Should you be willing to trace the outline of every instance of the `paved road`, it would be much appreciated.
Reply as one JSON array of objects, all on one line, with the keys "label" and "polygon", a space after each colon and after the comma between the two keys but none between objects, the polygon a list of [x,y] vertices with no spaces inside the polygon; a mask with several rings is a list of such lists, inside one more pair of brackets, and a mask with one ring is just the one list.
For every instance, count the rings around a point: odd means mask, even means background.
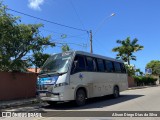
[{"label": "paved road", "polygon": [[[32,111],[30,110],[37,111],[41,110],[45,111],[48,116],[52,115],[54,113],[51,111],[63,111],[60,113],[56,113],[56,115],[62,115],[62,116],[69,113],[69,114],[73,114],[69,111],[86,111],[83,113],[87,113],[87,111],[160,111],[160,86],[156,87],[153,87],[141,89],[128,90],[121,93],[121,96],[117,99],[113,99],[109,96],[100,98],[92,99],[88,100],[87,105],[86,105],[82,107],[77,107],[71,103],[62,103],[55,106],[50,106],[47,104],[41,104],[30,106],[23,107],[12,109],[9,110],[16,111],[22,111],[20,110],[27,111]],[[52,120],[56,119],[61,120],[66,120],[64,119],[71,120],[79,120],[77,119],[84,120],[99,120],[124,119],[128,120],[129,118],[126,117],[124,118],[122,117],[118,118],[116,117],[112,118],[110,117],[106,118],[102,117],[100,118],[82,117],[73,118],[75,117],[68,118],[58,117],[59,118],[54,117],[54,118],[49,117],[47,118],[32,118],[35,120],[42,120],[40,119]],[[149,118],[143,117],[140,118],[135,118],[141,120],[144,119],[144,120],[149,119],[147,120],[154,119],[160,119],[160,118],[152,117]],[[99,112],[92,112],[93,116],[94,115]],[[73,113],[79,115],[81,113],[79,112],[77,113]],[[131,119],[136,119],[134,118],[130,118]],[[67,113],[64,111],[68,111]],[[19,118],[16,119],[19,120]]]}]

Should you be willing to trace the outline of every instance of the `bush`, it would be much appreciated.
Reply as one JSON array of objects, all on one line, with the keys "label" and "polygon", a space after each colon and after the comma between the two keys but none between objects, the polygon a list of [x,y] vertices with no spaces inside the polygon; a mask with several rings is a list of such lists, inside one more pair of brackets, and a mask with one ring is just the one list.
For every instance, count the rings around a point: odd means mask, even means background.
[{"label": "bush", "polygon": [[137,84],[137,86],[150,85],[155,85],[155,84],[157,80],[158,79],[150,77],[140,76],[134,76],[135,81]]}]

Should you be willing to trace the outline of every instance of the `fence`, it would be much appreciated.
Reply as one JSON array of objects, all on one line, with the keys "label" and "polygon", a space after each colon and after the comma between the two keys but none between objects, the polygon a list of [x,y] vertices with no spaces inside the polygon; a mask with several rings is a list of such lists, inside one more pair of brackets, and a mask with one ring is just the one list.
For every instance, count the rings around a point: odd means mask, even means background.
[{"label": "fence", "polygon": [[10,100],[17,99],[28,98],[35,97],[36,91],[36,86],[37,74],[33,73],[26,73],[12,72],[14,73],[10,72],[0,72],[0,100]]},{"label": "fence", "polygon": [[136,86],[135,81],[133,77],[128,76],[128,87],[135,87]]}]

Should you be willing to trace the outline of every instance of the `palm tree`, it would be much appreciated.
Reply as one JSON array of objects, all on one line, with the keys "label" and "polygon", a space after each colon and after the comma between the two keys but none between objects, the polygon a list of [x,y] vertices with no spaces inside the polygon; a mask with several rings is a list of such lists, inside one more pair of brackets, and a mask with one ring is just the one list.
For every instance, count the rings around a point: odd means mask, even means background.
[{"label": "palm tree", "polygon": [[66,44],[67,45],[63,45],[62,48],[62,52],[70,51],[70,49],[68,45]]},{"label": "palm tree", "polygon": [[130,38],[131,37],[128,37],[124,40],[117,40],[116,42],[122,46],[119,46],[112,49],[113,52],[118,52],[117,57],[115,58],[120,59],[121,59],[125,61],[126,63],[127,61],[129,66],[130,64],[130,60],[136,60],[136,56],[133,55],[133,53],[143,49],[144,47],[138,44],[137,45],[138,39],[136,38],[131,41]]}]

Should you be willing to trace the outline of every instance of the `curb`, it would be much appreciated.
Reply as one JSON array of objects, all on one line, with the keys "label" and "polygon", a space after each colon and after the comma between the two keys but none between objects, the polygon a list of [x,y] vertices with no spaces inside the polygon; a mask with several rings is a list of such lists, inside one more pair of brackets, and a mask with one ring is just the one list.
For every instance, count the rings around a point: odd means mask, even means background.
[{"label": "curb", "polygon": [[160,85],[153,85],[149,86],[143,86],[131,87],[126,90],[128,90],[141,89],[145,88],[156,87],[160,86]]},{"label": "curb", "polygon": [[1,101],[0,104],[0,109],[4,109],[9,108],[22,106],[26,105],[35,104],[41,102],[36,98],[32,98],[30,99],[17,100],[7,101]]}]

